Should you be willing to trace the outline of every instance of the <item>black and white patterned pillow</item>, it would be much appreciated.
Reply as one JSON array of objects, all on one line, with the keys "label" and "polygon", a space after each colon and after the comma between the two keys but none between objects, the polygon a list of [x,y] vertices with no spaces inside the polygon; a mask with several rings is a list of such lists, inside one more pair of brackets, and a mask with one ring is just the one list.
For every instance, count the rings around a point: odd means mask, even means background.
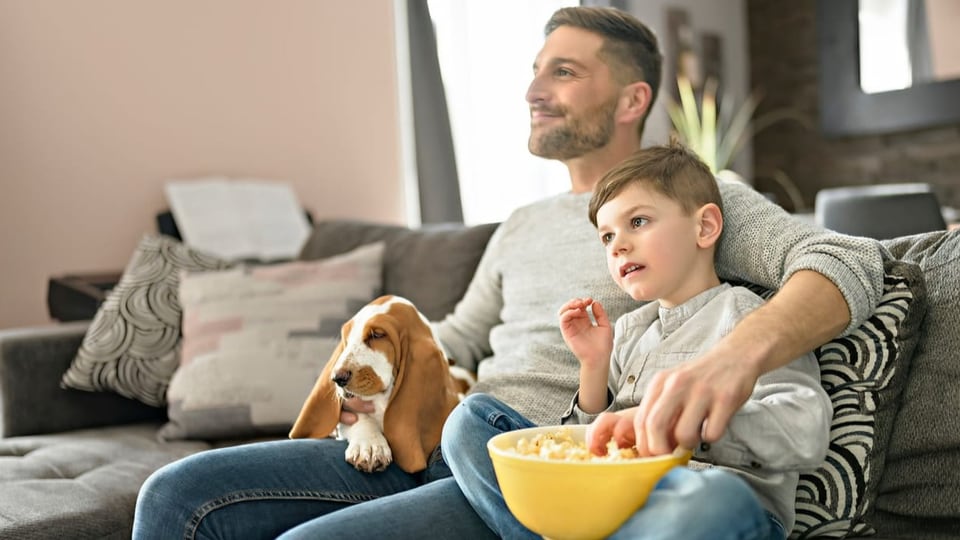
[{"label": "black and white patterned pillow", "polygon": [[[815,350],[821,371],[821,381],[832,402],[833,414],[828,452],[824,464],[815,471],[800,476],[796,504],[796,521],[789,539],[838,538],[875,534],[874,528],[869,522],[885,462],[886,448],[914,349],[919,338],[919,329],[926,307],[926,295],[920,268],[913,264],[899,261],[885,262],[883,292],[877,309],[861,326],[850,334],[827,343]],[[751,285],[745,285],[764,298],[769,298],[773,292]]]},{"label": "black and white patterned pillow", "polygon": [[885,266],[883,294],[877,309],[862,326],[849,335],[832,341],[816,350],[821,369],[821,381],[834,407],[830,445],[825,464],[812,473],[801,475],[797,495],[797,520],[789,538],[802,539],[818,537],[839,538],[874,534],[875,530],[869,522],[885,463],[887,445],[909,368],[910,360],[919,337],[920,326],[926,307],[926,294],[920,269],[911,263],[892,261]]},{"label": "black and white patterned pillow", "polygon": [[176,348],[180,340],[181,305],[178,299],[178,289],[181,271],[211,270],[228,268],[231,263],[192,249],[173,239],[157,235],[147,235],[142,238],[119,282],[110,292],[93,319],[76,356],[61,380],[61,387],[89,391],[111,391],[153,406],[164,406],[167,386],[178,365]]}]

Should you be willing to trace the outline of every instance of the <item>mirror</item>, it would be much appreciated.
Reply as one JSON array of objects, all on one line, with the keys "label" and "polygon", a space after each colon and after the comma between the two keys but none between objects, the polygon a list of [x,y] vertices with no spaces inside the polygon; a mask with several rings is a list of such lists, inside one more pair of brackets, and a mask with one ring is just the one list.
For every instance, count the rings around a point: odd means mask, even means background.
[{"label": "mirror", "polygon": [[[960,123],[960,74],[960,68],[946,69],[939,77],[914,79],[911,71],[910,84],[895,90],[865,92],[861,83],[860,4],[869,0],[817,0],[817,27],[818,31],[820,123],[822,131],[829,136],[844,136],[878,134],[950,124]],[[959,5],[953,0],[921,0],[928,21],[931,11],[942,5],[956,14]],[[953,44],[943,56],[956,65],[960,60],[960,46]],[[948,38],[957,40],[956,24],[946,20]],[[915,0],[876,0],[881,2],[907,4]],[[884,58],[881,53],[881,68],[889,69],[889,58]]]},{"label": "mirror", "polygon": [[952,0],[859,0],[858,20],[859,40],[860,86],[865,93],[873,93],[904,89],[914,85],[960,78],[960,38],[952,29],[960,19],[960,4]]}]

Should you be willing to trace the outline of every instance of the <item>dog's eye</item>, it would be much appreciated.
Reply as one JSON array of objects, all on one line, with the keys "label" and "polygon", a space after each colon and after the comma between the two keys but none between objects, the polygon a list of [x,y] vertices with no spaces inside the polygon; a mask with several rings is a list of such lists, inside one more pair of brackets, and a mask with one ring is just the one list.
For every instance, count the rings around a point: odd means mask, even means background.
[{"label": "dog's eye", "polygon": [[380,339],[386,337],[386,333],[383,330],[379,329],[372,329],[370,332],[368,339]]}]

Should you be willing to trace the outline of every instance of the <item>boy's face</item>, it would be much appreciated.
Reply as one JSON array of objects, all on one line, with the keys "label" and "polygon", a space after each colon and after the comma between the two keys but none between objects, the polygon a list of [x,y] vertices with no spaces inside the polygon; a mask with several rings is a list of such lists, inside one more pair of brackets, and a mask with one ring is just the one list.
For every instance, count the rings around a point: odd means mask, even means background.
[{"label": "boy's face", "polygon": [[606,251],[608,269],[615,282],[634,299],[640,301],[660,300],[665,307],[674,307],[700,292],[699,285],[687,279],[688,273],[702,263],[703,258],[697,240],[699,229],[696,213],[688,216],[676,201],[637,183],[632,183],[598,209],[597,216],[598,233]]}]

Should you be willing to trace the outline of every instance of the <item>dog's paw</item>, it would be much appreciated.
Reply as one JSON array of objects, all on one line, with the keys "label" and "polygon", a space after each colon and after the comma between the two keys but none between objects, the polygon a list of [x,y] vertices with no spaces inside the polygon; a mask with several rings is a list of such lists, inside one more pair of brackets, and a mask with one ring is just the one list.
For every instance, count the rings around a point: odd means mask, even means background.
[{"label": "dog's paw", "polygon": [[375,472],[384,470],[392,461],[392,452],[383,434],[377,433],[367,437],[354,437],[349,443],[345,453],[345,459],[357,469],[364,472]]}]

